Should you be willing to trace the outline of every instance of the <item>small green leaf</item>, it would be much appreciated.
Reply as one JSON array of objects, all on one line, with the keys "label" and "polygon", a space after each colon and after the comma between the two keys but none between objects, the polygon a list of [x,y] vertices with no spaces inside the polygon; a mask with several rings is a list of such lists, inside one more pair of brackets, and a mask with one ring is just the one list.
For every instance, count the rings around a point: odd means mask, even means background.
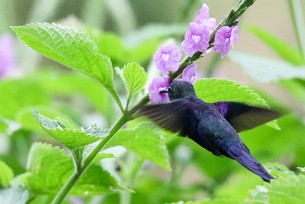
[{"label": "small green leaf", "polygon": [[53,23],[52,24],[46,23],[33,23],[25,26],[11,27],[21,40],[39,53],[45,56],[69,67],[86,74],[96,79],[111,92],[115,94],[113,86],[113,75],[112,65],[109,57],[100,54],[96,45],[89,35],[85,30],[78,28],[72,28]]},{"label": "small green leaf", "polygon": [[281,80],[292,79],[296,78],[299,79],[305,79],[305,66],[296,66],[284,61],[268,59],[269,58],[255,56],[236,52],[232,52],[229,56],[230,60],[231,60],[235,63],[240,65],[246,72],[249,76],[258,81],[263,82],[269,82]]},{"label": "small green leaf", "polygon": [[214,78],[209,79],[205,79],[197,80],[194,86],[196,93],[198,97],[206,102],[210,103],[222,101],[227,101],[238,102],[252,105],[257,106],[268,107],[268,106],[265,100],[252,90],[245,86],[243,86],[231,80]]},{"label": "small green leaf", "polygon": [[20,186],[13,186],[13,187],[6,189],[1,189],[0,192],[0,203],[3,204],[26,204],[29,198],[29,194],[27,190]]},{"label": "small green leaf", "polygon": [[137,127],[133,129],[127,130],[122,129],[107,143],[106,148],[113,146],[121,145],[129,150],[138,154],[144,158],[149,160],[160,166],[165,169],[170,170],[169,157],[165,143],[165,141],[160,130],[153,126],[149,123],[140,123]]},{"label": "small green leaf", "polygon": [[[27,166],[28,172],[22,175],[18,178],[19,182],[24,183],[31,192],[41,194],[52,194],[57,193],[59,189],[63,186],[74,170],[72,158],[65,153],[62,149],[47,144],[39,143],[34,143],[30,151]],[[114,177],[113,177],[99,166],[92,164],[87,170],[72,189],[71,194],[80,196],[99,195],[105,193],[111,192],[111,187],[122,189],[125,187],[120,186]]]},{"label": "small green leaf", "polygon": [[7,164],[0,160],[0,186],[4,187],[8,187],[9,186],[12,179],[13,179],[14,175],[12,170]]},{"label": "small green leaf", "polygon": [[274,50],[277,54],[285,60],[295,65],[304,65],[305,63],[301,53],[294,48],[289,44],[280,39],[276,36],[270,33],[263,29],[253,25],[247,25],[246,28],[258,38],[268,46]]},{"label": "small green leaf", "polygon": [[69,149],[73,149],[88,145],[102,139],[106,136],[108,135],[108,130],[104,129],[99,129],[95,126],[92,126],[85,130],[83,129],[71,129],[67,128],[64,124],[56,120],[54,120],[47,118],[47,117],[40,114],[36,111],[32,111],[37,120],[45,131],[49,133],[53,138],[65,146]]},{"label": "small green leaf", "polygon": [[143,67],[136,63],[128,63],[123,67],[122,74],[123,80],[128,90],[130,95],[132,95],[136,93],[144,87],[147,81],[147,75]]}]

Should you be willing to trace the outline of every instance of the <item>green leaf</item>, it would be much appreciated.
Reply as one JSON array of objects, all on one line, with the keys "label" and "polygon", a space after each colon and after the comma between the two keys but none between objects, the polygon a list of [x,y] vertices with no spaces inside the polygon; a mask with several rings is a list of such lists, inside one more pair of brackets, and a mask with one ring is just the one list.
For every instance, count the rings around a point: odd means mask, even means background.
[{"label": "green leaf", "polygon": [[47,118],[47,117],[40,114],[36,111],[32,111],[37,120],[45,131],[51,135],[54,139],[58,141],[69,149],[73,149],[88,145],[102,139],[106,136],[108,135],[108,130],[103,129],[99,129],[95,126],[92,126],[85,130],[83,129],[71,129],[67,128],[64,124],[56,120],[54,120]]},{"label": "green leaf", "polygon": [[49,105],[50,101],[50,98],[45,89],[41,87],[37,80],[27,79],[23,79],[19,80],[14,80],[2,81],[0,84],[1,101],[0,110],[0,115],[7,118],[11,119],[15,119],[17,112],[27,106],[45,105]]},{"label": "green leaf", "polygon": [[291,64],[284,61],[268,59],[269,58],[255,56],[236,52],[232,52],[229,56],[230,60],[231,60],[235,63],[240,65],[246,72],[249,76],[258,81],[267,83],[268,82],[281,80],[292,79],[296,78],[305,79],[305,66],[296,66]]},{"label": "green leaf", "polygon": [[33,23],[25,26],[11,27],[21,40],[39,53],[45,56],[69,67],[86,74],[98,80],[103,85],[113,94],[115,94],[113,86],[113,74],[112,65],[109,57],[100,54],[96,45],[89,35],[85,30],[78,28],[72,28],[53,23],[52,24],[46,23]]},{"label": "green leaf", "polygon": [[[238,102],[247,104],[255,106],[268,108],[269,107],[265,100],[259,95],[252,90],[245,86],[243,86],[231,80],[214,78],[209,79],[205,79],[197,80],[194,86],[197,96],[206,102],[211,103],[215,102],[224,101]],[[275,129],[279,130],[281,128],[277,125],[276,120],[266,124]]]},{"label": "green leaf", "polygon": [[243,86],[231,80],[215,78],[205,79],[197,80],[194,86],[196,93],[198,97],[206,102],[211,103],[222,101],[227,101],[238,102],[256,106],[268,107],[268,106],[265,100],[252,90],[245,86]]},{"label": "green leaf", "polygon": [[268,32],[263,29],[253,25],[247,25],[246,28],[253,34],[268,46],[274,51],[281,57],[285,60],[295,65],[304,65],[305,63],[301,53],[294,48],[289,44],[285,42],[276,36]]},{"label": "green leaf", "polygon": [[140,123],[136,128],[127,130],[122,129],[108,142],[105,148],[113,146],[121,145],[129,150],[138,154],[144,158],[149,160],[153,162],[166,170],[170,170],[169,157],[163,136],[161,130],[157,129],[156,127],[149,123]]},{"label": "green leaf", "polygon": [[266,184],[263,186],[257,186],[256,189],[251,191],[252,202],[259,203],[268,203],[272,204],[283,203],[300,204],[304,203],[305,197],[304,191],[305,185],[305,176],[301,174],[297,176],[298,175],[292,174],[290,174],[285,176],[279,177],[273,180],[270,184]]},{"label": "green leaf", "polygon": [[122,72],[122,76],[124,83],[128,90],[130,95],[132,95],[136,93],[144,87],[147,81],[148,76],[147,75],[143,67],[136,63],[127,63],[123,68]]},{"label": "green leaf", "polygon": [[12,179],[13,179],[14,175],[12,170],[7,164],[0,160],[0,186],[4,187],[8,187],[9,186]]},{"label": "green leaf", "polygon": [[[65,153],[62,149],[47,144],[39,143],[34,143],[31,149],[27,165],[28,172],[22,175],[18,178],[19,182],[24,183],[31,192],[41,194],[56,194],[73,172],[74,168],[72,158]],[[81,196],[98,195],[105,193],[111,192],[111,187],[123,189],[117,182],[115,178],[111,176],[108,172],[104,170],[99,166],[92,164],[87,170],[72,189],[71,194]]]},{"label": "green leaf", "polygon": [[24,187],[18,186],[13,186],[13,187],[6,189],[1,189],[0,192],[0,203],[5,204],[26,204],[28,199],[29,199],[29,195],[28,191],[23,188]]}]

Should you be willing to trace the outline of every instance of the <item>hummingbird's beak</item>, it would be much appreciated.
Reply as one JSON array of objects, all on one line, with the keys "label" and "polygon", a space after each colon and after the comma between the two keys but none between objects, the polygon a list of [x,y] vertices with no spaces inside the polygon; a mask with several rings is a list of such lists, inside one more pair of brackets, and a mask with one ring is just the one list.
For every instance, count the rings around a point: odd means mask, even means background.
[{"label": "hummingbird's beak", "polygon": [[160,94],[167,93],[168,93],[168,90],[163,90],[159,91]]}]

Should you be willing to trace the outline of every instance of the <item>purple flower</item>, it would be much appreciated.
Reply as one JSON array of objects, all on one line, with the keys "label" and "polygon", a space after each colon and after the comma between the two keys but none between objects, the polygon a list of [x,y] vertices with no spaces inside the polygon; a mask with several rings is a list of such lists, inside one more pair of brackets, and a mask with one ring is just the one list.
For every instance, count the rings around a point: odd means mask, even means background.
[{"label": "purple flower", "polygon": [[207,19],[209,18],[209,9],[207,5],[205,4],[204,3],[198,13],[197,18],[196,16],[195,22],[198,23],[202,22]]},{"label": "purple flower", "polygon": [[215,29],[217,27],[216,23],[216,19],[214,18],[209,18],[209,9],[207,5],[205,4],[203,4],[201,9],[200,9],[196,18],[194,22],[198,24],[205,24],[208,28],[210,33],[212,33]]},{"label": "purple flower", "polygon": [[182,43],[182,47],[184,50],[190,57],[194,55],[197,51],[204,52],[208,48],[210,39],[210,35],[208,26],[205,24],[198,24],[194,22],[193,22],[191,23],[190,24],[189,30],[186,34],[183,42]]},{"label": "purple flower", "polygon": [[179,62],[182,56],[182,54],[179,47],[175,45],[163,45],[158,49],[154,55],[154,61],[156,65],[156,68],[164,75],[165,75],[169,72],[167,71],[177,71],[179,67]]},{"label": "purple flower", "polygon": [[0,41],[0,78],[4,76],[8,71],[16,66],[15,55],[14,44],[12,36],[8,35],[5,35],[1,36]]},{"label": "purple flower", "polygon": [[234,43],[237,41],[238,37],[238,27],[237,25],[232,27],[226,26],[221,27],[217,32],[215,36],[214,51],[217,52],[222,52],[222,58],[227,54],[229,50],[229,46],[233,47]]},{"label": "purple flower", "polygon": [[148,87],[150,101],[153,103],[159,103],[166,102],[169,100],[168,93],[160,93],[160,91],[168,90],[169,86],[169,82],[170,80],[169,76],[164,76],[160,77],[156,77],[151,81],[153,82],[149,85],[149,89]]},{"label": "purple flower", "polygon": [[192,64],[188,66],[183,70],[182,77],[183,80],[192,84],[194,84],[194,83],[196,79],[196,72],[197,64]]}]

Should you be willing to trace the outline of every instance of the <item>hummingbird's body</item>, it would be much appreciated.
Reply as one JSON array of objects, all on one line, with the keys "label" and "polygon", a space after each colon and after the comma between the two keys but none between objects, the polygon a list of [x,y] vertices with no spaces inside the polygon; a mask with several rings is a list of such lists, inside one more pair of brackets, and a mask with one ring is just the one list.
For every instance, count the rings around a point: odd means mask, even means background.
[{"label": "hummingbird's body", "polygon": [[[155,123],[164,128],[173,132],[179,132],[180,135],[188,137],[207,150],[218,156],[225,156],[235,160],[248,169],[259,176],[264,180],[269,182],[273,178],[263,167],[250,153],[249,149],[245,145],[238,136],[237,131],[252,128],[253,125],[244,122],[242,126],[238,125],[238,121],[245,119],[255,113],[265,116],[260,118],[261,121],[250,120],[255,126],[261,124],[278,116],[278,114],[269,110],[245,105],[237,103],[225,103],[224,106],[225,113],[221,112],[217,103],[206,103],[197,97],[192,85],[186,82],[175,80],[171,85],[168,91],[171,102],[170,103],[150,105],[145,106],[139,111],[140,115],[144,115],[152,119]],[[238,106],[242,110],[234,111]]]}]

